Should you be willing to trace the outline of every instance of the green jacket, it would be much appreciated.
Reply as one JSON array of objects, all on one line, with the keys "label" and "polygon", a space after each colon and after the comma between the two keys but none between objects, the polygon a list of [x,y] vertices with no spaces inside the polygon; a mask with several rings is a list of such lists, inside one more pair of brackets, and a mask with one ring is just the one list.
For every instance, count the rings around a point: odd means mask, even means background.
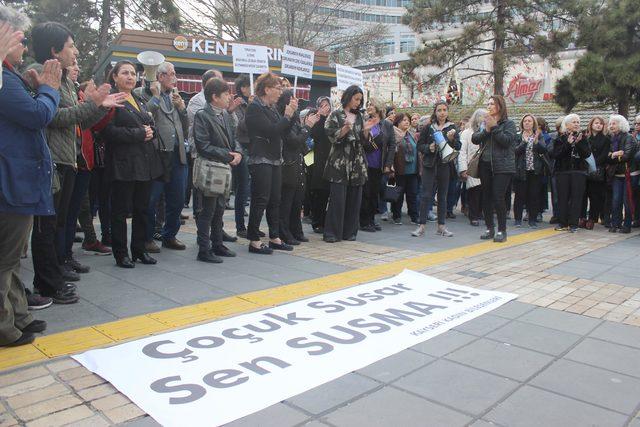
[{"label": "green jacket", "polygon": [[[96,123],[107,113],[107,109],[98,106],[90,99],[80,105],[73,82],[63,73],[60,89],[60,102],[54,118],[46,129],[46,138],[52,155],[53,163],[58,164],[76,166],[77,155],[76,138],[77,140],[76,126],[80,126],[86,130]],[[37,72],[42,72],[42,64],[31,64],[26,70],[34,68]]]},{"label": "green jacket", "polygon": [[346,112],[341,108],[332,112],[325,122],[325,130],[327,137],[331,143],[331,148],[324,172],[324,179],[330,182],[353,186],[363,186],[367,179],[367,166],[363,146],[364,138],[364,120],[361,113],[357,114],[355,123],[350,132],[342,138],[337,138],[346,120]]}]

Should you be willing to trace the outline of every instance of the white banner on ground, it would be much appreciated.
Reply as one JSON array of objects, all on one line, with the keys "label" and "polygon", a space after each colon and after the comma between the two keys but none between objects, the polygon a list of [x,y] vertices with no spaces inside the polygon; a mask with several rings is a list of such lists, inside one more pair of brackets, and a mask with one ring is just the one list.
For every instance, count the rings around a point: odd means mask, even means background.
[{"label": "white banner on ground", "polygon": [[239,73],[260,74],[269,72],[268,54],[267,47],[254,45],[233,44],[232,52],[233,58],[233,69],[234,73]]},{"label": "white banner on ground", "polygon": [[405,271],[395,277],[357,286],[268,309],[138,340],[109,348],[89,351],[73,357],[90,370],[106,379],[141,408],[164,426],[204,426],[221,425],[250,414],[399,352],[490,311],[517,297],[513,294],[482,290],[457,285],[411,271]]},{"label": "white banner on ground", "polygon": [[287,45],[284,45],[282,56],[282,61],[281,70],[282,74],[286,74],[304,78],[311,79],[313,71],[315,51],[308,50]]},{"label": "white banner on ground", "polygon": [[362,70],[347,66],[336,64],[336,69],[337,87],[339,90],[343,90],[347,89],[350,85],[357,85],[361,88],[364,88],[364,84]]}]

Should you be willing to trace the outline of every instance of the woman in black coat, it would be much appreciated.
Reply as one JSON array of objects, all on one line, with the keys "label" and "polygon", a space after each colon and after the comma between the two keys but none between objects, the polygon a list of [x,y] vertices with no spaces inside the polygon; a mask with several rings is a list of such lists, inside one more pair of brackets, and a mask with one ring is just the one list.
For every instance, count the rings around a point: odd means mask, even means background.
[{"label": "woman in black coat", "polygon": [[[505,100],[501,95],[492,95],[489,100],[487,107],[488,113],[480,129],[472,134],[472,142],[477,145],[481,145],[482,152],[479,164],[479,173],[482,184],[482,203],[485,222],[487,230],[480,238],[484,240],[492,239],[496,242],[501,243],[507,241],[506,226],[506,197],[510,183],[515,172],[515,147],[517,143],[517,131],[515,123],[508,118]],[[495,233],[494,222],[494,210],[498,220],[498,234]]]},{"label": "woman in black coat", "polygon": [[[117,109],[113,118],[102,132],[106,145],[105,162],[105,174],[111,182],[111,219],[112,249],[117,265],[123,268],[133,268],[137,259],[144,264],[155,264],[156,260],[149,256],[145,251],[145,232],[147,224],[146,212],[149,202],[151,181],[162,175],[162,168],[155,145],[152,116],[146,111],[143,102],[135,98],[132,93],[136,83],[136,68],[130,61],[120,61],[114,67],[109,76],[109,81],[118,91],[130,94],[124,107]],[[132,213],[131,255],[130,259],[127,248],[127,231],[126,218],[129,213]]]},{"label": "woman in black coat", "polygon": [[[290,129],[298,104],[296,98],[291,98],[282,115],[276,110],[276,104],[282,93],[282,85],[279,77],[271,73],[264,73],[256,81],[256,96],[246,109],[245,122],[249,135],[248,162],[251,179],[251,201],[247,237],[250,242],[248,252],[260,254],[272,254],[273,250],[283,250],[290,251],[294,248],[280,240],[279,213],[281,200],[283,135]],[[260,242],[259,228],[265,209],[269,228],[269,241],[268,246]]]},{"label": "woman in black coat", "polygon": [[451,172],[455,173],[454,160],[443,163],[442,155],[435,142],[434,133],[439,130],[447,141],[448,145],[455,150],[460,150],[461,145],[459,132],[455,124],[448,120],[448,105],[444,102],[436,102],[431,118],[431,125],[423,129],[418,142],[417,149],[423,156],[422,177],[422,194],[420,202],[418,226],[411,236],[418,237],[423,236],[425,232],[427,217],[433,195],[434,189],[437,189],[438,204],[437,209],[437,216],[438,226],[435,234],[445,237],[452,237],[453,233],[448,230],[445,225],[449,184],[451,180]]},{"label": "woman in black coat", "polygon": [[[280,212],[280,238],[289,245],[298,245],[309,240],[304,236],[302,228],[301,213],[304,193],[303,176],[303,156],[308,152],[307,141],[309,137],[311,128],[320,120],[318,114],[307,114],[302,120],[296,111],[289,130],[283,136],[282,188]],[[278,113],[283,114],[292,96],[292,92],[288,90],[283,93],[277,103]]]},{"label": "woman in black coat", "polygon": [[575,114],[570,114],[564,118],[561,129],[563,134],[554,140],[550,156],[555,159],[554,173],[556,178],[558,196],[559,224],[555,229],[559,231],[567,231],[576,232],[585,191],[588,167],[586,160],[591,154],[591,150],[584,134],[580,132],[580,117]]},{"label": "woman in black coat", "polygon": [[529,226],[533,228],[537,227],[537,215],[541,212],[540,207],[541,203],[540,198],[542,182],[541,178],[545,171],[545,165],[543,157],[548,152],[536,118],[530,114],[526,114],[522,119],[520,125],[521,131],[518,135],[518,143],[515,149],[516,161],[516,173],[513,185],[515,195],[514,202],[514,215],[516,227],[521,227],[524,207],[526,204]]},{"label": "woman in black coat", "polygon": [[331,142],[327,136],[324,128],[326,120],[332,110],[331,105],[330,97],[319,97],[316,102],[319,116],[319,121],[311,128],[311,136],[314,142],[313,153],[314,151],[314,161],[312,168],[310,184],[311,196],[312,225],[314,233],[323,234],[326,216],[326,212],[329,196],[329,183],[323,176],[326,163],[328,159],[331,148]]},{"label": "woman in black coat", "polygon": [[[587,229],[592,230],[603,214],[604,208],[605,196],[607,191],[606,172],[606,166],[611,142],[606,132],[606,123],[604,118],[597,116],[591,119],[587,128],[587,142],[594,156],[597,169],[595,173],[591,173],[587,175],[586,192],[585,197],[583,197],[582,213],[579,225]],[[587,201],[589,206],[587,219]]]}]

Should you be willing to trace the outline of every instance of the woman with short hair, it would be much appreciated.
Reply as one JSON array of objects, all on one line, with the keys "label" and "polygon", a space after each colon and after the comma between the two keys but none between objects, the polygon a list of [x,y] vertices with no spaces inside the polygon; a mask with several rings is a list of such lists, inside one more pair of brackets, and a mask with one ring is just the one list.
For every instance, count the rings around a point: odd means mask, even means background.
[{"label": "woman with short hair", "polygon": [[573,233],[577,231],[581,207],[586,185],[588,166],[586,159],[592,154],[586,136],[581,132],[580,117],[576,114],[569,114],[564,118],[560,131],[563,134],[554,140],[550,156],[556,160],[554,170],[558,195],[559,223],[555,230],[560,231],[568,230]]},{"label": "woman with short hair", "polygon": [[[283,142],[283,135],[290,128],[298,107],[297,99],[292,97],[284,110],[284,114],[280,114],[276,108],[276,104],[283,90],[281,78],[272,73],[264,73],[256,80],[255,97],[246,110],[245,121],[249,137],[248,162],[251,179],[251,201],[247,237],[250,242],[248,252],[260,254],[272,254],[274,250],[292,251],[293,247],[283,242],[280,238],[279,213],[281,198],[281,191],[282,179],[281,175]],[[269,242],[267,246],[260,241],[259,228],[265,209],[269,228]]]},{"label": "woman with short hair", "polygon": [[467,123],[467,128],[463,130],[460,136],[462,145],[458,159],[458,171],[461,179],[466,185],[468,213],[468,217],[469,221],[472,226],[479,226],[479,221],[482,215],[481,198],[482,192],[481,179],[472,177],[467,174],[468,167],[468,163],[479,149],[479,147],[471,142],[471,138],[474,132],[480,129],[480,126],[487,112],[485,109],[477,109],[472,115]]},{"label": "woman with short hair", "polygon": [[360,215],[360,231],[374,232],[382,228],[375,221],[375,216],[377,212],[382,176],[390,174],[394,159],[396,147],[394,128],[392,124],[385,119],[385,105],[382,100],[370,97],[367,108],[368,118],[378,118],[379,122],[371,128],[369,138],[364,141],[364,149],[367,162],[367,179],[364,185]]},{"label": "woman with short hair", "polygon": [[394,122],[395,142],[396,146],[393,175],[396,185],[401,189],[398,199],[392,205],[392,220],[394,224],[401,225],[402,208],[406,199],[408,215],[412,224],[417,224],[418,220],[418,213],[417,198],[419,174],[421,163],[418,155],[417,144],[414,133],[411,127],[411,120],[410,116],[404,113],[397,113]]},{"label": "woman with short hair", "polygon": [[[632,135],[629,133],[630,127],[628,121],[621,115],[615,114],[610,116],[609,121],[609,130],[611,142],[608,162],[615,167],[615,174],[612,183],[612,220],[609,232],[619,232],[627,234],[631,232],[632,218],[632,197],[630,197],[638,183],[640,171],[634,157],[637,150],[637,146]],[[623,205],[624,207],[624,222],[622,215]]]},{"label": "woman with short hair", "polygon": [[[486,240],[493,239],[494,242],[501,243],[507,241],[506,224],[507,207],[505,198],[515,170],[515,147],[517,143],[517,131],[515,123],[509,119],[505,100],[501,95],[492,95],[489,100],[487,106],[487,114],[479,130],[472,135],[472,142],[482,148],[482,152],[479,164],[479,173],[483,188],[482,196],[484,217],[487,229],[480,239]],[[494,211],[498,220],[498,233],[495,233],[494,218]]]}]

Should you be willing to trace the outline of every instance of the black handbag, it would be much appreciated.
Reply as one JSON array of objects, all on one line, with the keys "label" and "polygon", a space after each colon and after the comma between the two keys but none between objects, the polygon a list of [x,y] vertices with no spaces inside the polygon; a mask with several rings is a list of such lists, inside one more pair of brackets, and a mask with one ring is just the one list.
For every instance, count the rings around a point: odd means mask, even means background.
[{"label": "black handbag", "polygon": [[390,180],[386,185],[384,191],[384,201],[394,203],[398,201],[404,192],[404,188],[402,186],[398,186],[396,180]]}]

